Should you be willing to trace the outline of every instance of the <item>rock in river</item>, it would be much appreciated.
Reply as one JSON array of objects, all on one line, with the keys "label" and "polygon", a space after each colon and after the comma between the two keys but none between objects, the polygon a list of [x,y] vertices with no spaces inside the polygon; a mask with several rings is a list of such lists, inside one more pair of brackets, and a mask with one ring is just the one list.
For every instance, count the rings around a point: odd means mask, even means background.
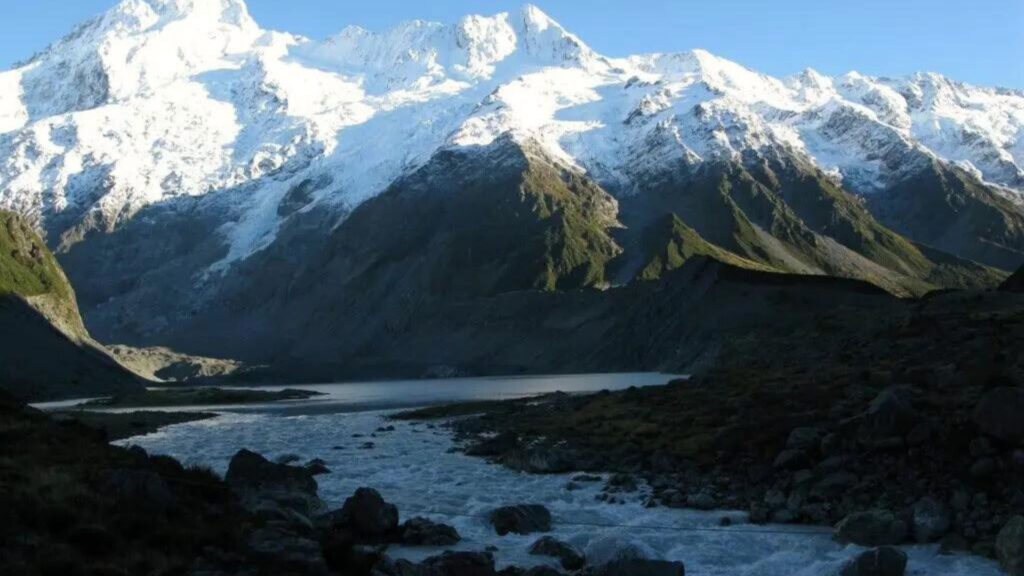
[{"label": "rock in river", "polygon": [[546,536],[541,538],[532,544],[529,550],[530,554],[546,556],[557,558],[564,569],[572,571],[582,568],[585,563],[583,556],[572,546],[553,537]]},{"label": "rock in river", "polygon": [[490,521],[499,535],[505,535],[509,533],[514,533],[523,535],[538,532],[547,532],[551,530],[551,515],[548,509],[541,505],[532,504],[501,507],[491,512]]}]

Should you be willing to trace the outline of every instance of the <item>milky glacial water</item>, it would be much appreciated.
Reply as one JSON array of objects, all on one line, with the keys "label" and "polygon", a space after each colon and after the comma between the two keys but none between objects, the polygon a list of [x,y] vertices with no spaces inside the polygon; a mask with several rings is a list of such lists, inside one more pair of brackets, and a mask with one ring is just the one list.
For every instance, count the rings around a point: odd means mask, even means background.
[{"label": "milky glacial water", "polygon": [[[528,547],[539,535],[498,537],[483,517],[496,506],[538,502],[551,509],[555,522],[552,535],[572,543],[594,561],[628,546],[648,556],[684,561],[688,575],[824,576],[836,573],[844,561],[863,549],[835,544],[828,529],[792,526],[756,526],[742,523],[744,515],[738,512],[701,512],[664,508],[643,508],[643,491],[627,496],[625,504],[610,504],[596,500],[604,483],[584,483],[579,491],[565,488],[573,475],[528,475],[453,452],[454,442],[446,428],[431,423],[387,421],[390,410],[369,410],[365,407],[387,400],[389,391],[408,389],[383,383],[378,391],[347,392],[349,400],[365,393],[364,401],[353,402],[354,411],[345,410],[343,400],[332,413],[316,410],[295,415],[293,410],[225,413],[217,419],[172,426],[152,435],[130,439],[123,444],[137,444],[152,452],[170,454],[189,464],[205,464],[223,474],[232,455],[243,446],[272,458],[286,454],[324,459],[333,473],[317,477],[322,498],[334,509],[359,486],[372,486],[397,505],[403,519],[418,515],[455,526],[464,540],[452,549],[479,550],[495,545],[498,564],[534,565],[550,560],[528,554]],[[909,574],[993,576],[1001,574],[995,563],[974,556],[939,556],[936,546],[905,547],[910,557]],[[561,376],[546,382],[516,378],[516,392],[495,384],[489,392],[463,390],[466,381],[418,382],[419,386],[447,388],[453,399],[486,398],[490,394],[527,394],[569,388],[570,377]],[[415,560],[441,552],[440,548],[391,549],[391,555]],[[635,377],[618,381],[603,387],[616,388],[639,382]],[[576,389],[587,389],[597,381],[581,377]],[[731,527],[718,526],[723,515],[738,521]],[[395,425],[395,432],[376,433],[379,426]],[[404,405],[409,398],[395,398],[395,403]],[[363,449],[365,442],[374,442],[373,449]],[[666,378],[650,376],[649,384]]]}]

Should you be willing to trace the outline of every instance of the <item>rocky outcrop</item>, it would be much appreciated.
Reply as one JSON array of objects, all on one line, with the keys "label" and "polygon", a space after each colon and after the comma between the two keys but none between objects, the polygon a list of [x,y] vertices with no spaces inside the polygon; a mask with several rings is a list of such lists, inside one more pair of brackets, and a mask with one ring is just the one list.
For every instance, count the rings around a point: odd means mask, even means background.
[{"label": "rocky outcrop", "polygon": [[498,534],[503,536],[510,533],[523,535],[538,532],[547,532],[551,530],[551,514],[546,507],[536,504],[507,506],[496,509],[490,513],[489,520]]},{"label": "rocky outcrop", "polygon": [[398,532],[399,514],[396,506],[385,501],[377,491],[371,488],[358,488],[354,494],[345,501],[341,509],[329,515],[330,523],[334,528],[343,528],[352,532],[357,541],[363,543],[379,543],[395,538]]},{"label": "rocky outcrop", "polygon": [[855,558],[846,563],[841,569],[840,576],[904,576],[908,560],[907,555],[901,550],[890,547],[882,547],[861,553]]},{"label": "rocky outcrop", "polygon": [[1024,266],[1022,266],[1000,286],[1000,290],[1008,292],[1024,292]]},{"label": "rocky outcrop", "polygon": [[258,510],[267,507],[278,507],[293,510],[308,517],[322,510],[323,504],[317,493],[318,487],[316,482],[307,470],[301,467],[273,463],[257,453],[242,449],[231,459],[225,479],[228,485],[240,498],[244,505],[251,510]]}]

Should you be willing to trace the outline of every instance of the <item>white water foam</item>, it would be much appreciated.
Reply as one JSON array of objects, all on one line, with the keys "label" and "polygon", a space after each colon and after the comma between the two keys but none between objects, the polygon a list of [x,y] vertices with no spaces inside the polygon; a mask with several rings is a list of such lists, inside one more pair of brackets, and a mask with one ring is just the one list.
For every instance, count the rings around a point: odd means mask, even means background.
[{"label": "white water foam", "polygon": [[[719,528],[719,519],[725,515],[742,520],[742,513],[702,512],[664,508],[643,508],[641,493],[630,497],[626,504],[610,504],[596,500],[603,483],[590,483],[575,491],[565,489],[572,475],[528,475],[451,451],[455,444],[447,430],[424,423],[388,422],[384,411],[293,416],[266,414],[227,414],[216,419],[173,426],[155,434],[123,441],[154,452],[172,455],[186,463],[208,465],[223,474],[232,455],[243,446],[272,458],[293,452],[305,459],[322,458],[333,473],[318,477],[321,497],[334,509],[359,486],[373,486],[398,507],[403,519],[420,515],[455,526],[464,539],[454,550],[480,550],[493,545],[499,565],[536,565],[549,559],[528,555],[528,547],[538,536],[497,536],[483,517],[496,506],[540,502],[550,509],[556,521],[552,535],[579,547],[592,559],[629,546],[654,557],[683,561],[690,576],[818,576],[836,574],[843,562],[863,549],[832,542],[829,531],[806,527],[737,525]],[[995,563],[975,556],[939,556],[937,546],[910,546],[904,548],[910,557],[909,574],[936,576],[997,576],[1001,573]],[[414,560],[441,552],[438,548],[394,549],[389,554]],[[395,425],[395,432],[374,433],[384,425]],[[374,442],[374,449],[360,448],[366,442]]]}]

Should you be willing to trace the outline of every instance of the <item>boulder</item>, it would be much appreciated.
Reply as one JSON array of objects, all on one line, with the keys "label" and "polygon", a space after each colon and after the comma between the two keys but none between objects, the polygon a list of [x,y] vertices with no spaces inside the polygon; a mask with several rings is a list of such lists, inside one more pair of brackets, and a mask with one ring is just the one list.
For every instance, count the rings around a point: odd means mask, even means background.
[{"label": "boulder", "polygon": [[548,509],[541,505],[521,505],[501,507],[492,511],[489,518],[498,535],[504,536],[509,533],[514,533],[522,535],[538,532],[547,532],[551,530],[551,515]]},{"label": "boulder", "polygon": [[891,386],[878,394],[871,403],[863,416],[862,430],[866,436],[873,440],[882,440],[906,435],[918,422],[919,416],[912,404],[912,394],[908,388],[901,386]]},{"label": "boulder", "polygon": [[867,547],[894,545],[900,544],[906,539],[908,530],[905,522],[896,518],[891,512],[883,510],[870,510],[850,514],[841,520],[835,527],[835,539],[840,542],[851,543]]},{"label": "boulder", "polygon": [[374,542],[383,540],[396,533],[398,526],[398,511],[396,506],[386,502],[376,490],[369,488],[359,488],[353,495],[346,500],[342,507],[334,516],[333,521],[334,525],[348,528],[352,530],[358,540],[364,542]]},{"label": "boulder", "polygon": [[402,526],[401,535],[401,542],[406,545],[415,546],[449,546],[458,543],[461,538],[457,531],[451,526],[434,522],[428,519],[420,517],[416,517],[406,521]]},{"label": "boulder", "polygon": [[813,427],[800,427],[791,431],[787,439],[786,448],[792,450],[805,451],[811,451],[815,449],[819,446],[822,435],[820,429]]},{"label": "boulder", "polygon": [[683,563],[660,560],[636,559],[613,561],[602,566],[595,571],[595,576],[685,576],[685,568]]},{"label": "boulder", "polygon": [[999,440],[1012,444],[1024,443],[1024,418],[1020,415],[1024,414],[1024,388],[1004,386],[992,389],[984,395],[975,408],[973,416],[975,422],[982,432]]},{"label": "boulder", "polygon": [[557,558],[564,569],[574,571],[583,567],[585,563],[583,556],[572,546],[566,543],[549,536],[544,536],[532,544],[529,550],[530,554],[546,556]]},{"label": "boulder", "polygon": [[948,532],[952,523],[952,513],[946,505],[930,497],[926,497],[918,501],[912,508],[912,530],[914,538],[918,543],[929,543],[938,541]]},{"label": "boulder", "polygon": [[294,565],[303,565],[306,569],[305,573],[319,573],[327,571],[320,569],[326,567],[319,542],[281,527],[271,525],[253,531],[249,537],[249,545],[256,552],[282,560]]},{"label": "boulder", "polygon": [[494,559],[490,553],[482,552],[446,552],[441,555],[429,558],[423,561],[420,566],[425,570],[425,576],[494,576],[496,573]]},{"label": "boulder", "polygon": [[243,505],[250,509],[259,508],[265,500],[270,500],[308,516],[322,509],[323,504],[317,494],[318,487],[316,482],[305,468],[271,462],[259,454],[243,449],[236,453],[230,462],[225,480],[228,485],[239,497]]},{"label": "boulder", "polygon": [[609,534],[595,537],[587,543],[585,554],[587,564],[596,568],[610,563],[628,560],[641,560],[656,559],[657,555],[655,551],[641,541],[630,539],[621,535]]},{"label": "boulder", "polygon": [[1014,516],[1000,531],[996,540],[996,555],[1003,569],[1011,576],[1024,576],[1024,516]]},{"label": "boulder", "polygon": [[908,559],[906,554],[901,550],[890,547],[882,547],[863,552],[846,563],[840,570],[840,576],[904,576]]}]

